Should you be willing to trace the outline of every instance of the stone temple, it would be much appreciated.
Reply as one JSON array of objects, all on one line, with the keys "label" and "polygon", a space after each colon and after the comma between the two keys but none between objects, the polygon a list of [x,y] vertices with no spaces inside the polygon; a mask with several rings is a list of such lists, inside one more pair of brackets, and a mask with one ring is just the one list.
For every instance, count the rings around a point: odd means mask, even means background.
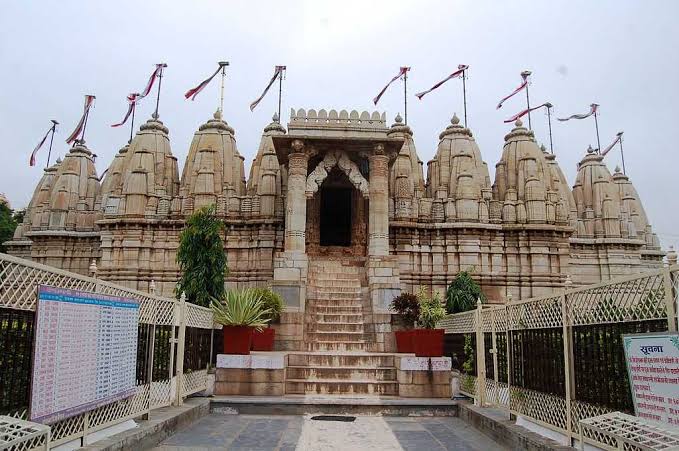
[{"label": "stone temple", "polygon": [[[506,136],[502,156],[496,166],[494,183],[472,134],[455,116],[439,136],[438,150],[425,169],[417,153],[412,131],[398,115],[390,126],[384,113],[292,109],[287,131],[276,118],[264,128],[259,148],[246,180],[243,159],[237,148],[234,130],[218,112],[195,132],[180,178],[178,162],[171,149],[168,129],[158,118],[146,121],[131,142],[120,149],[102,179],[97,176],[92,150],[79,142],[41,177],[15,238],[7,244],[11,254],[85,275],[94,259],[100,278],[147,291],[152,281],[162,294],[172,296],[179,273],[175,259],[178,238],[187,217],[203,205],[214,204],[225,223],[224,250],[228,257],[228,287],[270,286],[283,295],[287,306],[277,333],[277,350],[393,351],[389,302],[400,290],[415,291],[421,286],[442,292],[460,270],[471,270],[492,303],[538,296],[563,287],[569,276],[575,285],[591,284],[614,277],[660,267],[664,256],[633,183],[618,170],[611,175],[601,156],[589,148],[578,165],[575,184],[571,190],[554,155],[546,153],[519,120]],[[337,325],[317,320],[322,315],[336,318]]]}]

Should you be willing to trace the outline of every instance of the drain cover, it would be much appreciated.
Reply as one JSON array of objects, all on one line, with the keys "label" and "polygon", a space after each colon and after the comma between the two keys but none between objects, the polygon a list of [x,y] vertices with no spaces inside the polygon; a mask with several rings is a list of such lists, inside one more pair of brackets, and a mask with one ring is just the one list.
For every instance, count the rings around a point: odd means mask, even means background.
[{"label": "drain cover", "polygon": [[326,421],[351,422],[355,421],[356,417],[350,416],[328,415],[317,415],[319,416],[315,416],[311,417],[311,420]]}]

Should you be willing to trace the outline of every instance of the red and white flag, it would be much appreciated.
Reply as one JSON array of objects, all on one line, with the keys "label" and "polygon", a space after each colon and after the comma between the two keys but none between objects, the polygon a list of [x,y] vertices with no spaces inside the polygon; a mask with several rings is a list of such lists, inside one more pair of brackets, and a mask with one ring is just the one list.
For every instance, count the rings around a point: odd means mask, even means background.
[{"label": "red and white flag", "polygon": [[409,67],[400,67],[399,73],[388,82],[387,84],[378,94],[373,100],[373,101],[376,106],[378,102],[382,96],[391,84],[395,81],[403,76],[405,76],[407,72],[412,68]]},{"label": "red and white flag", "polygon": [[598,108],[599,105],[594,103],[590,105],[590,111],[587,113],[579,114],[575,114],[570,116],[566,118],[557,118],[558,120],[563,122],[566,121],[573,119],[584,119],[591,116],[597,112]]},{"label": "red and white flag", "polygon": [[196,96],[206,87],[219,72],[222,68],[228,64],[226,63],[219,63],[217,70],[209,77],[203,81],[195,87],[189,90],[185,94],[185,98],[187,99],[191,98],[191,100],[195,100]]},{"label": "red and white flag", "polygon": [[52,120],[52,125],[48,130],[42,139],[32,152],[30,158],[29,163],[30,167],[35,166],[37,153],[44,144],[46,140],[50,133],[55,131],[56,129],[56,125],[58,125],[58,121]]},{"label": "red and white flag", "polygon": [[532,111],[545,107],[549,104],[549,101],[538,106],[527,109],[524,109],[524,110],[505,120],[504,119],[504,123],[511,123],[522,117]]},{"label": "red and white flag", "polygon": [[153,86],[158,75],[162,72],[163,68],[167,67],[167,64],[163,63],[158,63],[160,64],[156,64],[156,67],[154,71],[151,75],[144,90],[139,94],[138,100],[139,100],[147,96],[150,92]]},{"label": "red and white flag", "polygon": [[442,85],[450,79],[459,77],[470,67],[467,65],[458,65],[458,70],[454,72],[447,77],[441,81],[437,83],[428,90],[415,94],[416,97],[421,100],[425,95],[433,91]]},{"label": "red and white flag", "polygon": [[286,71],[286,66],[275,66],[275,71],[273,75],[268,84],[260,96],[254,101],[250,105],[250,110],[253,111],[267,93],[277,78],[283,76],[283,71]]},{"label": "red and white flag", "polygon": [[92,95],[86,95],[85,98],[84,110],[82,116],[73,132],[69,136],[66,141],[67,144],[71,144],[76,141],[84,126],[86,118],[91,107],[96,97]]},{"label": "red and white flag", "polygon": [[522,84],[511,93],[507,96],[501,99],[496,108],[496,109],[500,109],[505,101],[512,97],[527,87],[528,83],[527,75],[522,74],[523,80]]},{"label": "red and white flag", "polygon": [[603,150],[601,151],[601,155],[604,156],[613,149],[613,147],[621,141],[624,132],[618,132],[616,136],[616,139],[608,146]]},{"label": "red and white flag", "polygon": [[136,107],[136,103],[141,94],[137,93],[132,93],[127,96],[128,104],[129,102],[128,109],[122,121],[119,123],[111,125],[111,127],[118,127],[124,125]]}]

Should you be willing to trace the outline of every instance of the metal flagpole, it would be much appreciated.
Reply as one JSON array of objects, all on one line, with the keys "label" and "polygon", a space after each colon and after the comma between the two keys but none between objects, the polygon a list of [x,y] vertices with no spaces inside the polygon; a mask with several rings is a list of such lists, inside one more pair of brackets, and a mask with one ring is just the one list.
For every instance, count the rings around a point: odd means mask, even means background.
[{"label": "metal flagpole", "polygon": [[623,170],[623,174],[627,175],[626,174],[625,164],[623,148],[622,142],[623,140],[622,134],[623,136],[623,132],[619,132],[618,134],[621,153],[622,166]]},{"label": "metal flagpole", "polygon": [[221,77],[220,98],[220,106],[219,110],[222,114],[223,112],[224,97],[225,77],[225,67],[230,65],[228,61],[223,61],[218,63],[221,66],[222,70]]},{"label": "metal flagpole", "polygon": [[548,101],[545,105],[547,109],[548,122],[549,134],[550,144],[550,148],[551,154],[554,154],[553,147],[552,131],[551,122],[551,108],[554,106],[550,103]]},{"label": "metal flagpole", "polygon": [[278,107],[278,115],[279,121],[278,119],[279,125],[281,122],[281,113],[282,93],[282,86],[283,74],[285,70],[286,69],[281,69],[280,73],[279,74],[279,86]]},{"label": "metal flagpole", "polygon": [[55,119],[50,121],[54,124],[53,125],[51,129],[51,134],[49,148],[48,153],[48,157],[47,161],[46,168],[49,168],[50,159],[51,157],[51,153],[53,142],[54,135],[56,130],[56,125],[57,127],[58,123]]},{"label": "metal flagpole", "polygon": [[598,147],[597,151],[597,155],[601,153],[601,149],[598,124],[597,113],[597,112],[595,108],[593,115],[594,116],[596,133]]},{"label": "metal flagpole", "polygon": [[408,123],[407,108],[407,69],[406,71],[405,69],[403,81],[404,79],[404,115],[405,125],[409,124]]},{"label": "metal flagpole", "polygon": [[463,91],[463,95],[464,117],[464,123],[466,128],[470,128],[468,127],[467,116],[467,110],[466,89],[466,69],[462,71]]},{"label": "metal flagpole", "polygon": [[128,144],[131,143],[133,137],[134,123],[136,107],[136,97],[132,106],[131,126],[130,127],[130,137],[128,143]]},{"label": "metal flagpole", "polygon": [[156,106],[154,114],[151,116],[155,119],[158,119],[159,117],[158,111],[159,107],[159,102],[161,87],[162,82],[163,70],[168,65],[164,63],[162,63],[158,76],[159,80],[157,92]]},{"label": "metal flagpole", "polygon": [[85,115],[82,133],[80,143],[83,144],[85,143],[85,134],[90,108],[87,108],[87,112],[86,110]]},{"label": "metal flagpole", "polygon": [[[528,83],[526,83],[526,97],[528,113],[528,120],[529,130],[532,130],[530,106]],[[528,77],[532,74],[532,72],[528,70],[526,70],[521,73],[521,75],[524,79],[524,80],[528,81]]]}]

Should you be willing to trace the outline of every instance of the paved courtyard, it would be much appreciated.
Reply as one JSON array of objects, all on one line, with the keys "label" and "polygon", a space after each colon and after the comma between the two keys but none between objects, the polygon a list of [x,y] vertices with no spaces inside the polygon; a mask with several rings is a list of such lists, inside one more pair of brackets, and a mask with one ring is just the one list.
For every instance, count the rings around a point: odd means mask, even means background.
[{"label": "paved courtyard", "polygon": [[311,420],[311,416],[279,416],[211,414],[199,420],[186,429],[170,437],[155,449],[159,451],[215,450],[288,451],[343,451],[347,450],[354,451],[366,450],[373,451],[391,450],[420,451],[454,450],[465,451],[506,450],[456,417],[394,417],[360,416],[353,422],[322,421]]}]

